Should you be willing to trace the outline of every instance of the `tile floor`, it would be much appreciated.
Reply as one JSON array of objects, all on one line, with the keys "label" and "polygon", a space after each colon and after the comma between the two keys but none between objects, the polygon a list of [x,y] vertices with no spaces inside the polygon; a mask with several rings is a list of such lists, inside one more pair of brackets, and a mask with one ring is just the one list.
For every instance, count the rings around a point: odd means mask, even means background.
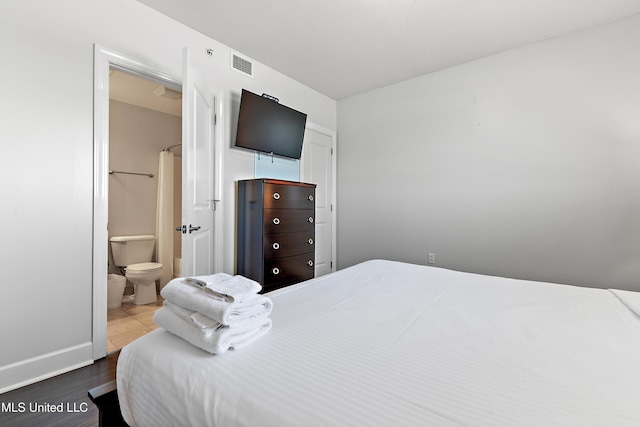
[{"label": "tile floor", "polygon": [[109,309],[107,315],[107,354],[119,349],[143,335],[159,327],[153,321],[153,313],[163,305],[164,300],[160,295],[155,303],[144,305],[134,305],[130,300],[126,294],[121,307],[113,309]]}]

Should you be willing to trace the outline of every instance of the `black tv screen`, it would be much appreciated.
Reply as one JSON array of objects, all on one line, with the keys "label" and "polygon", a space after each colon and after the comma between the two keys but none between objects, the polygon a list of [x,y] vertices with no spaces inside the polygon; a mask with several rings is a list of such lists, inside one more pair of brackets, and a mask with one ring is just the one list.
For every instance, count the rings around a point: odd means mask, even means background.
[{"label": "black tv screen", "polygon": [[253,93],[243,89],[242,91],[235,146],[285,157],[297,159],[301,157],[302,147],[307,115],[283,105],[271,99]]}]

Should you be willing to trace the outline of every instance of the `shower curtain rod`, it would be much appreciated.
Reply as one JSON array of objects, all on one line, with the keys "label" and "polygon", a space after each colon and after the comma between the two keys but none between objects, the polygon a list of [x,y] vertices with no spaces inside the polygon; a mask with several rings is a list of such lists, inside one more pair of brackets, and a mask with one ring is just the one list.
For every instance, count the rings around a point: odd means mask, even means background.
[{"label": "shower curtain rod", "polygon": [[110,175],[115,173],[118,174],[126,174],[135,175],[148,176],[149,178],[153,178],[154,176],[154,174],[148,173],[137,173],[133,172],[119,171],[109,170],[108,172]]},{"label": "shower curtain rod", "polygon": [[182,144],[183,143],[178,143],[173,145],[172,145],[162,150],[163,152],[167,152],[173,148],[178,147],[176,146],[181,146]]}]

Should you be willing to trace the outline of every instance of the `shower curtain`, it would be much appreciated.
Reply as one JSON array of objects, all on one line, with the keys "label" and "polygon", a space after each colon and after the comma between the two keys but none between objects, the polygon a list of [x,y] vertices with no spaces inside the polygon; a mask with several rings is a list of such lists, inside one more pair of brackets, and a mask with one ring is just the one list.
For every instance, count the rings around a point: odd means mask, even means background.
[{"label": "shower curtain", "polygon": [[159,158],[158,189],[157,202],[156,229],[156,249],[157,261],[164,266],[163,273],[159,280],[160,282],[160,290],[173,276],[173,176],[174,154],[168,151],[161,151]]}]

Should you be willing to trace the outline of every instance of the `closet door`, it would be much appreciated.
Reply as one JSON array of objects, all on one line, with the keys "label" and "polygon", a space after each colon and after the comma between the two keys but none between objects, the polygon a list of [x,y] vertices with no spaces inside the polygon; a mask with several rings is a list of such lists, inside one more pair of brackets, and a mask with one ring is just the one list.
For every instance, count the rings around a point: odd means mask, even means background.
[{"label": "closet door", "polygon": [[333,142],[332,135],[312,128],[308,125],[305,134],[301,164],[301,173],[302,181],[316,184],[316,202],[315,206],[316,214],[315,228],[316,240],[315,263],[315,277],[335,271],[332,262],[335,248],[333,225],[334,212],[332,204],[334,196],[333,169],[334,162],[332,146]]}]

